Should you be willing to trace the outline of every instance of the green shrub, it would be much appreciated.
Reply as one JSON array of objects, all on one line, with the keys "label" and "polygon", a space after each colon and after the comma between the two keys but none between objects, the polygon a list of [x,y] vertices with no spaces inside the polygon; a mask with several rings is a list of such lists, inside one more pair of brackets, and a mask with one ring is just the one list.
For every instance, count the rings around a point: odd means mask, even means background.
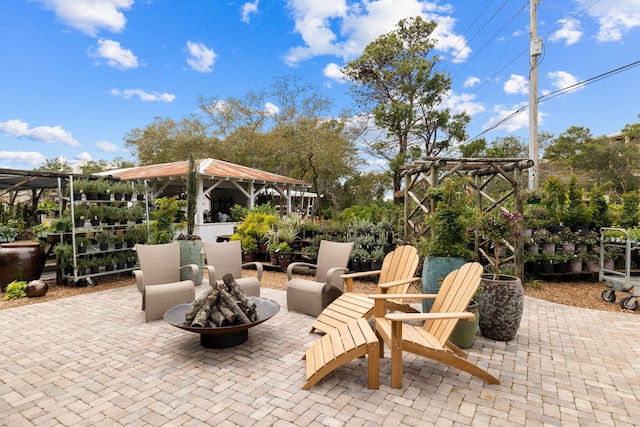
[{"label": "green shrub", "polygon": [[5,297],[4,300],[11,300],[26,297],[26,293],[27,281],[14,281],[7,285]]}]

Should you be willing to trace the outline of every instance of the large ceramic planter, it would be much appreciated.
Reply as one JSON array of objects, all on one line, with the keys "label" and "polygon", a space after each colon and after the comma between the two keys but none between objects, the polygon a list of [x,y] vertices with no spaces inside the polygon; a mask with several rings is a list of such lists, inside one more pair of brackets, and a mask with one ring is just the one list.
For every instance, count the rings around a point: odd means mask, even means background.
[{"label": "large ceramic planter", "polygon": [[477,297],[480,315],[479,326],[482,336],[499,341],[508,341],[515,338],[522,318],[524,305],[524,291],[520,278],[504,275],[483,274],[480,285],[481,291]]},{"label": "large ceramic planter", "polygon": [[449,341],[461,349],[467,349],[472,347],[479,327],[479,304],[475,301],[471,301],[466,311],[473,313],[476,316],[472,319],[459,319],[450,337]]},{"label": "large ceramic planter", "polygon": [[[199,277],[196,285],[202,284],[204,265],[204,254],[202,248],[202,240],[179,240],[180,246],[180,265],[182,266],[190,264],[196,264],[199,269]],[[189,269],[181,269],[181,280],[187,280],[192,279],[191,274]]]},{"label": "large ceramic planter", "polygon": [[39,243],[31,241],[16,241],[8,243],[4,243],[0,245],[0,289],[4,292],[8,284],[15,280],[20,280],[27,281],[38,280],[44,268],[46,256]]},{"label": "large ceramic planter", "polygon": [[[449,273],[459,268],[467,262],[467,261],[461,258],[443,257],[438,257],[426,256],[423,266],[422,281],[422,291],[426,294],[437,294],[440,288],[440,284]],[[429,312],[433,304],[433,300],[423,300],[423,312]]]}]

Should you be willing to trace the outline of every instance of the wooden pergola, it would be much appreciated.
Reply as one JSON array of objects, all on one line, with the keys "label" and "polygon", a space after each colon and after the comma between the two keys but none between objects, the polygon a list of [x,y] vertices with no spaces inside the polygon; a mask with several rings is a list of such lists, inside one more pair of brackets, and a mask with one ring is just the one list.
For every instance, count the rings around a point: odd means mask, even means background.
[{"label": "wooden pergola", "polygon": [[[405,227],[404,231],[405,239],[409,241],[415,241],[429,233],[429,229],[423,226],[425,217],[436,208],[435,204],[428,196],[427,190],[432,187],[438,187],[445,180],[454,176],[467,177],[470,192],[474,195],[477,206],[483,213],[496,209],[500,209],[506,212],[523,212],[522,192],[526,182],[524,171],[533,166],[533,160],[525,158],[462,158],[428,157],[414,163],[403,166]],[[524,271],[524,240],[522,235],[515,239],[513,247],[509,242],[504,242],[514,254],[501,260],[500,264],[513,262],[515,275],[522,278]],[[491,264],[495,263],[495,259],[483,250],[480,236],[476,235],[475,244],[476,253],[483,255]]]}]

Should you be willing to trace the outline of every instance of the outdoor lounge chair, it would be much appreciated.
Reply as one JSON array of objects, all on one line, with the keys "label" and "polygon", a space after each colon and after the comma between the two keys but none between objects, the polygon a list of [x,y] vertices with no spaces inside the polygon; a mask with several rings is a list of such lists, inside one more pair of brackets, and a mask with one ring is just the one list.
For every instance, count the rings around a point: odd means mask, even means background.
[{"label": "outdoor lounge chair", "polygon": [[[300,312],[314,316],[318,316],[323,309],[341,295],[344,289],[344,279],[340,276],[346,272],[350,256],[354,243],[350,242],[344,243],[322,240],[319,247],[317,264],[302,262],[295,262],[288,265],[287,272],[288,284],[286,292],[288,310]],[[293,269],[302,266],[315,269],[315,281],[302,278],[293,278]]]},{"label": "outdoor lounge chair", "polygon": [[[231,274],[236,282],[241,288],[247,296],[260,296],[260,283],[263,272],[263,265],[259,262],[242,263],[242,255],[241,242],[238,240],[225,242],[203,242],[203,248],[205,252],[206,262],[205,268],[208,272],[210,284],[214,282],[222,283],[222,279],[225,274]],[[242,277],[242,267],[254,266],[258,275],[250,277]]]},{"label": "outdoor lounge chair", "polygon": [[197,278],[199,271],[198,266],[193,264],[180,266],[180,245],[177,241],[169,244],[148,245],[138,244],[135,247],[140,265],[140,270],[134,270],[137,286],[142,295],[142,310],[146,311],[145,321],[160,319],[168,309],[180,304],[195,301],[195,285],[193,280],[180,280],[180,269],[191,269],[191,278]]},{"label": "outdoor lounge chair", "polygon": [[[377,293],[407,294],[410,284],[420,282],[420,278],[414,276],[419,263],[419,256],[416,248],[410,245],[402,245],[387,254],[384,259],[380,270],[345,274],[341,276],[345,281],[345,292],[322,311],[312,325],[310,333],[319,330],[326,333],[350,321],[361,317],[368,319],[373,316],[375,302],[366,295],[353,292],[353,279],[371,276],[378,276]],[[391,310],[397,310],[414,313],[419,311],[400,300],[387,300],[387,308]]]},{"label": "outdoor lounge chair", "polygon": [[[465,264],[459,269],[452,272],[445,278],[437,295],[423,294],[398,295],[394,294],[378,294],[370,295],[375,301],[375,331],[380,341],[380,354],[383,354],[384,342],[391,348],[391,387],[402,388],[403,364],[403,351],[414,353],[446,364],[480,378],[489,383],[499,384],[499,380],[486,371],[466,360],[466,354],[456,346],[448,342],[450,335],[459,319],[472,318],[475,314],[464,312],[479,286],[483,267],[476,262]],[[434,302],[430,312],[410,314],[400,313],[386,313],[385,299],[401,297],[433,298]],[[424,320],[423,326],[415,326],[403,321],[415,321]]]}]

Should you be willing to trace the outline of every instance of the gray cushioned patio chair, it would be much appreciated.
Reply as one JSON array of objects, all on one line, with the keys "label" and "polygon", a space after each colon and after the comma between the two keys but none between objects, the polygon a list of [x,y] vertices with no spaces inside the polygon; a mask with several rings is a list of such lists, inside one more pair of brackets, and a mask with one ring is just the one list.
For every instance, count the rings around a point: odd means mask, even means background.
[{"label": "gray cushioned patio chair", "polygon": [[[191,277],[197,279],[199,272],[198,266],[194,264],[180,266],[180,244],[176,242],[166,244],[150,245],[137,244],[135,247],[140,265],[140,270],[133,270],[138,289],[142,294],[142,310],[146,310],[146,321],[162,318],[165,311],[177,305],[195,300],[195,285],[193,280],[180,280],[180,269],[190,269]],[[153,292],[148,291],[154,286]]]},{"label": "gray cushioned patio chair", "polygon": [[[209,283],[216,282],[222,283],[222,279],[225,274],[231,274],[237,283],[247,296],[260,296],[260,282],[263,272],[263,265],[259,262],[254,262],[242,263],[242,256],[241,241],[218,242],[203,242],[203,248],[205,252],[206,262],[205,268],[207,269],[209,277]],[[242,267],[254,266],[256,270],[256,276],[246,277],[242,277]]]},{"label": "gray cushioned patio chair", "polygon": [[[287,304],[288,310],[297,311],[314,316],[318,316],[324,308],[340,296],[344,290],[344,279],[340,276],[348,271],[347,267],[354,242],[342,243],[322,240],[318,252],[317,264],[302,262],[294,262],[289,265],[287,271],[288,284],[287,289]],[[315,281],[302,278],[293,278],[293,269],[304,266],[315,269]]]}]

